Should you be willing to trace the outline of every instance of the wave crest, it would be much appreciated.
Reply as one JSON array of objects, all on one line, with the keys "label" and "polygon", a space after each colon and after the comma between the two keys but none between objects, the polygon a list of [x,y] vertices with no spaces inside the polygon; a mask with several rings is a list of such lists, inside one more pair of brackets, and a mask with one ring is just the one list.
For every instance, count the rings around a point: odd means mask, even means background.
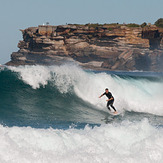
[{"label": "wave crest", "polygon": [[26,83],[28,84],[34,89],[40,88],[40,85],[44,87],[49,83],[54,87],[55,87],[62,93],[66,93],[70,92],[75,93],[78,97],[87,102],[93,105],[99,109],[105,110],[106,101],[104,96],[103,99],[98,99],[98,97],[103,91],[107,86],[115,97],[115,104],[116,108],[120,111],[125,110],[139,112],[145,112],[159,115],[163,115],[163,81],[151,80],[144,78],[133,78],[129,77],[125,78],[120,76],[115,75],[111,75],[103,72],[97,73],[90,71],[84,71],[79,67],[75,65],[70,65],[66,64],[61,66],[52,66],[48,67],[44,66],[30,66],[10,67],[9,70],[19,73],[19,77]]}]

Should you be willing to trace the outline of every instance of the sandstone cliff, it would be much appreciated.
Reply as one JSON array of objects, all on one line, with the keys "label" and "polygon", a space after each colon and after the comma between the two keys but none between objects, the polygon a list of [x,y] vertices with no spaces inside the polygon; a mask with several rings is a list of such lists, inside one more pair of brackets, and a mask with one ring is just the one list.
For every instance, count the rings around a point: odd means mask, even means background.
[{"label": "sandstone cliff", "polygon": [[18,43],[19,48],[18,52],[13,52],[11,56],[11,61],[7,63],[7,65],[44,64],[46,65],[59,64],[65,61],[74,60],[78,62],[81,65],[88,68],[93,68],[115,70],[134,70],[157,71],[163,71],[163,29],[152,26],[148,26],[143,28],[139,27],[129,27],[126,25],[109,25],[105,24],[103,25],[89,24],[86,25],[67,25],[53,26],[47,25],[45,26],[31,27],[24,30],[21,30],[23,35],[23,40]]}]

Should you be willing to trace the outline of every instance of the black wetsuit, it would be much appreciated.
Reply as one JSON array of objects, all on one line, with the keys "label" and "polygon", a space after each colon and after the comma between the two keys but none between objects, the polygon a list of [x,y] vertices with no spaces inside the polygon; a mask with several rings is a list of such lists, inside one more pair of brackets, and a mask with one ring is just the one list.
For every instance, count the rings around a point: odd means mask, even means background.
[{"label": "black wetsuit", "polygon": [[114,97],[112,96],[111,92],[105,93],[107,92],[103,93],[104,96],[105,94],[108,98],[109,99],[113,98],[113,99],[108,101],[107,103],[107,107],[111,112],[110,106],[109,108],[109,104],[114,110],[115,111],[116,111],[115,107],[113,105],[114,101]]}]

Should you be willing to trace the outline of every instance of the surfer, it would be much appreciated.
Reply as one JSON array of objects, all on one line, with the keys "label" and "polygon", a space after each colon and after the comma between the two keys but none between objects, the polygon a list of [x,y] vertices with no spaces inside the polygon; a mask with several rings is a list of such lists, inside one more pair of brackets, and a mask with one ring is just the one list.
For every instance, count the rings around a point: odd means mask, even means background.
[{"label": "surfer", "polygon": [[108,88],[106,88],[104,93],[100,96],[98,97],[100,98],[105,95],[108,97],[108,100],[106,100],[107,102],[107,107],[109,111],[111,111],[110,106],[114,109],[115,113],[114,111],[115,115],[117,112],[114,106],[113,105],[114,101],[114,97],[112,96],[111,92],[109,92]]}]

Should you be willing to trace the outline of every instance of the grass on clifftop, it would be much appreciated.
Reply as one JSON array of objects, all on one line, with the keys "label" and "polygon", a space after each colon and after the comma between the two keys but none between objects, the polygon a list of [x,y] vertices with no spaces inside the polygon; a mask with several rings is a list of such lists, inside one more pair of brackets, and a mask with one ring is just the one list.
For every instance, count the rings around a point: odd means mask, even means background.
[{"label": "grass on clifftop", "polygon": [[163,18],[159,18],[161,19],[158,19],[155,23],[156,26],[162,28],[163,28]]},{"label": "grass on clifftop", "polygon": [[[88,26],[90,28],[99,28],[101,27],[108,28],[108,30],[112,30],[114,28],[118,28],[122,26],[130,27],[132,28],[136,27],[135,28],[139,27],[143,28],[147,26],[148,26],[152,25],[150,23],[148,24],[145,22],[140,25],[135,23],[124,24],[126,23],[121,24],[117,23],[109,23],[111,24],[107,23],[103,24],[95,23],[79,24],[74,24],[72,25],[79,26]],[[163,18],[161,18],[157,20],[154,25],[156,25],[158,27],[163,28]]]},{"label": "grass on clifftop", "polygon": [[130,24],[126,24],[127,27],[140,27],[140,25],[139,24],[131,23]]}]

